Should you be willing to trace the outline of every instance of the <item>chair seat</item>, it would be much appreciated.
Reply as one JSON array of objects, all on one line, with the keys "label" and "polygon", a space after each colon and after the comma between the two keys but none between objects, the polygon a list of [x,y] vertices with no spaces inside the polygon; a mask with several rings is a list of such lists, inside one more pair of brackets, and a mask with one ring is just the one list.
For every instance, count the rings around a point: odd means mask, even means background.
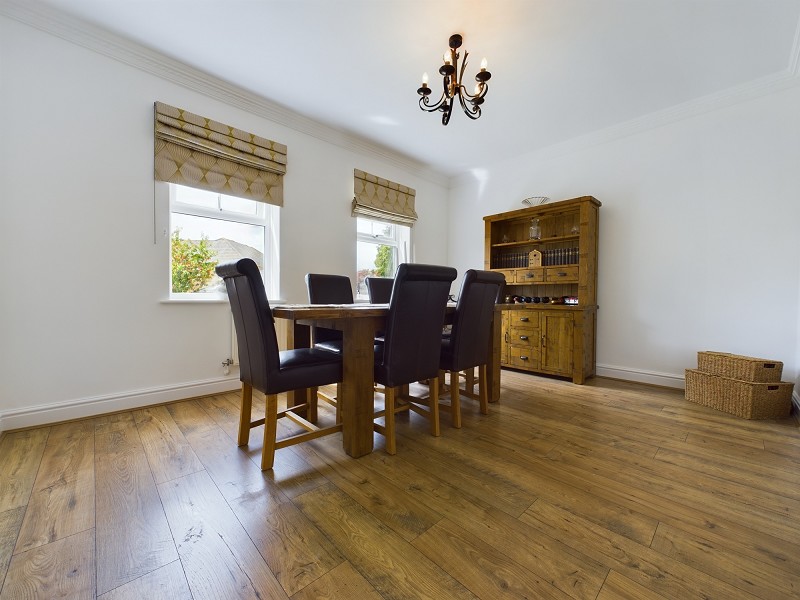
[{"label": "chair seat", "polygon": [[343,340],[328,340],[324,341],[318,342],[314,345],[315,348],[320,349],[339,354],[343,353]]},{"label": "chair seat", "polygon": [[341,381],[342,375],[342,355],[317,348],[301,348],[299,349],[287,350],[279,352],[279,371],[268,380],[266,393],[273,394],[296,389],[315,387]]}]

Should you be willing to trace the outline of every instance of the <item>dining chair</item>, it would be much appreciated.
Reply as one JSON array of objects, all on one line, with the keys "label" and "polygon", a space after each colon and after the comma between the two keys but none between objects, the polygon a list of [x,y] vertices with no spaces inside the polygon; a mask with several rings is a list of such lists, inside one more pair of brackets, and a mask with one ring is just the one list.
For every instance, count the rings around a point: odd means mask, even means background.
[{"label": "dining chair", "polygon": [[[375,344],[374,381],[384,386],[385,405],[383,410],[376,413],[376,417],[384,416],[384,426],[375,422],[374,429],[386,437],[386,453],[396,454],[395,415],[400,412],[411,410],[429,419],[432,434],[437,437],[440,433],[439,421],[438,382],[442,329],[450,286],[457,276],[456,270],[450,267],[408,263],[403,263],[397,269],[386,319],[384,344]],[[410,383],[430,379],[430,392],[427,398],[412,396],[406,389]]]},{"label": "dining chair", "polygon": [[[478,387],[478,396],[481,414],[488,414],[488,391],[486,387],[490,337],[495,305],[505,284],[505,278],[501,273],[469,269],[465,274],[456,306],[451,333],[441,339],[440,371],[439,382],[444,381],[444,372],[450,372],[450,408],[454,427],[461,427],[460,394],[460,371],[466,371],[473,374],[475,366],[479,368]],[[474,396],[469,390],[471,385],[468,377],[466,396]]]},{"label": "dining chair", "polygon": [[[341,354],[318,348],[301,348],[279,352],[275,327],[262,277],[253,259],[246,258],[217,265],[215,272],[224,280],[232,312],[238,345],[242,388],[241,408],[238,435],[238,446],[248,444],[250,428],[265,425],[261,464],[262,471],[273,468],[275,450],[343,430],[341,424],[322,428],[317,426],[317,386],[341,382],[343,370]],[[308,402],[278,411],[277,394],[306,387],[311,390]],[[277,440],[277,419],[287,417],[307,431]],[[266,418],[251,421],[253,388],[266,395]]]},{"label": "dining chair", "polygon": [[[308,273],[305,277],[309,303],[314,304],[353,304],[354,300],[350,278],[342,275]],[[342,341],[343,337],[341,331],[319,327],[312,326],[311,331],[312,340],[315,346],[337,352],[342,352]]]},{"label": "dining chair", "polygon": [[391,296],[393,287],[394,279],[385,277],[366,277],[365,281],[367,288],[370,303],[377,304],[382,304],[389,303]]},{"label": "dining chair", "polygon": [[[342,275],[308,273],[305,277],[309,303],[314,304],[353,304],[354,300],[352,287],[350,278]],[[312,326],[311,330],[312,342],[315,347],[341,353],[343,336],[342,331],[320,327]],[[336,410],[336,422],[341,423],[341,416],[339,412],[337,399],[341,396],[340,389],[341,385],[337,383],[336,397],[333,397],[321,390],[317,390],[318,398],[333,406]]]}]

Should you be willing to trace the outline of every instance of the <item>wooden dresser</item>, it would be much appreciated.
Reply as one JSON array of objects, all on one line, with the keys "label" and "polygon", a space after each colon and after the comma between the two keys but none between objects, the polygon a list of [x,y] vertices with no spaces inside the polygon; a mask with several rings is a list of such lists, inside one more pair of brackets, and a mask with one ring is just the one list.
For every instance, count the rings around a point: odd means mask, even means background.
[{"label": "wooden dresser", "polygon": [[568,377],[577,385],[596,373],[596,356],[598,216],[601,203],[590,195],[568,200],[548,203],[485,217],[485,268],[505,274],[507,298],[517,296],[529,301],[506,304],[503,313],[503,338],[501,346],[501,366]]}]

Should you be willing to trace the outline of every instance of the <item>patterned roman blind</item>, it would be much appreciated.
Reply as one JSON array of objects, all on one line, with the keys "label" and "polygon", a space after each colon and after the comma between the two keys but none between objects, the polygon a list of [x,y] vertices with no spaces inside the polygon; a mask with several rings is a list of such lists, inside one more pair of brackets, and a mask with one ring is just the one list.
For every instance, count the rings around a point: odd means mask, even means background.
[{"label": "patterned roman blind", "polygon": [[287,149],[284,145],[163,103],[155,102],[155,180],[176,183],[234,196],[251,199],[279,206],[283,205],[283,176],[286,171],[286,159]]},{"label": "patterned roman blind", "polygon": [[415,190],[394,182],[389,181],[362,171],[354,169],[354,187],[355,195],[352,206],[352,215],[387,221],[396,224],[408,226],[413,226],[418,217],[415,211]]}]

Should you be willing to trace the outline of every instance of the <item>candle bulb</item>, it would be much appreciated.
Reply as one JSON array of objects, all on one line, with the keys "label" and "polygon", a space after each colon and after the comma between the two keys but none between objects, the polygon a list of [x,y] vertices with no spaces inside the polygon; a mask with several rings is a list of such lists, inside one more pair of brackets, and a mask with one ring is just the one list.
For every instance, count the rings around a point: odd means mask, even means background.
[{"label": "candle bulb", "polygon": [[481,71],[485,71],[487,69],[488,63],[486,58],[484,57],[482,60],[480,65]]},{"label": "candle bulb", "polygon": [[443,55],[444,64],[448,65],[451,64],[451,56],[449,51],[446,51]]},{"label": "candle bulb", "polygon": [[428,73],[426,72],[424,72],[422,76],[422,86],[425,87],[427,86],[429,79]]}]

